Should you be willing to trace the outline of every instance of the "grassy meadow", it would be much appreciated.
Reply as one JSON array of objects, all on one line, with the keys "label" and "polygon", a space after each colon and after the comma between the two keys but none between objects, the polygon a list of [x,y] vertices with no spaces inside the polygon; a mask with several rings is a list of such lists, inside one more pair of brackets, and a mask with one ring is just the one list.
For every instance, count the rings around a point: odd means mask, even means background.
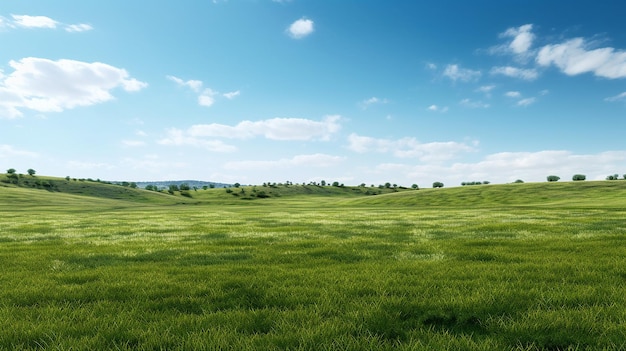
[{"label": "grassy meadow", "polygon": [[9,350],[549,350],[626,350],[626,181],[605,181],[494,185],[401,191],[367,195],[360,190],[294,186],[270,197],[245,200],[222,189],[192,190],[190,198],[96,183],[80,184],[82,190],[59,186],[55,191],[0,183],[0,350]]}]

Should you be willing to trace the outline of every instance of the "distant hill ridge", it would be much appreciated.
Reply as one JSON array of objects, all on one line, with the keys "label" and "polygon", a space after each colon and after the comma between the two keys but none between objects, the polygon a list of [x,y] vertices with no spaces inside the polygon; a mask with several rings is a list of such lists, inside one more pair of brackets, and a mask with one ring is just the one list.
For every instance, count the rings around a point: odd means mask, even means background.
[{"label": "distant hill ridge", "polygon": [[[201,188],[204,186],[211,187],[212,185],[216,188],[221,188],[230,187],[231,184],[222,183],[205,181],[193,180],[168,180],[166,181],[145,181],[135,182],[139,188],[144,188],[149,185],[157,186],[159,188],[166,188],[170,185],[175,185],[179,186],[182,184],[187,184],[192,188],[194,187]],[[113,182],[116,183],[122,183],[120,182]]]}]

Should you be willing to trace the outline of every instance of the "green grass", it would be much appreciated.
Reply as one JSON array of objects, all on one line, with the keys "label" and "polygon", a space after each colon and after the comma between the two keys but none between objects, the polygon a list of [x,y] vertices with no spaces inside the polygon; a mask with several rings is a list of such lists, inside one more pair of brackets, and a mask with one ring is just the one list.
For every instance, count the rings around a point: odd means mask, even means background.
[{"label": "green grass", "polygon": [[295,193],[244,202],[220,189],[200,190],[184,203],[185,197],[163,195],[167,201],[129,197],[109,198],[0,186],[0,349],[241,350],[475,350],[618,350],[626,348],[626,202],[624,182],[582,182],[578,183],[501,185],[413,191],[368,196],[349,193]]}]

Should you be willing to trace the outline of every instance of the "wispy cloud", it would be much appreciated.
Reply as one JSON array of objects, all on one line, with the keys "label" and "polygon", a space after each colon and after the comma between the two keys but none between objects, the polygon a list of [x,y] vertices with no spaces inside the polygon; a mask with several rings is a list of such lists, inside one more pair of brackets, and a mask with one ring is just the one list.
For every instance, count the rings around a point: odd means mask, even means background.
[{"label": "wispy cloud", "polygon": [[530,98],[526,98],[519,100],[516,104],[519,106],[525,107],[535,103],[536,99],[537,98],[531,97]]},{"label": "wispy cloud", "polygon": [[450,109],[446,106],[440,106],[433,104],[434,105],[430,105],[427,109],[428,111],[439,112],[444,113],[448,111]]},{"label": "wispy cloud", "polygon": [[339,123],[340,116],[333,115],[327,117],[320,121],[298,118],[276,118],[258,121],[243,121],[233,126],[215,123],[211,124],[193,125],[187,132],[190,136],[197,137],[215,137],[233,139],[246,139],[261,136],[273,140],[328,140],[331,136],[339,131],[341,127]]},{"label": "wispy cloud", "polygon": [[519,98],[521,97],[521,93],[517,91],[509,91],[504,94],[504,95],[511,98]]},{"label": "wispy cloud", "polygon": [[296,167],[300,168],[304,167],[313,168],[325,168],[335,166],[345,160],[345,157],[316,153],[318,154],[302,155],[298,155],[291,158],[283,158],[278,160],[260,161],[256,160],[238,161],[227,162],[223,167],[224,169],[233,170],[257,170],[282,169]]},{"label": "wispy cloud", "polygon": [[216,97],[221,96],[230,100],[231,100],[240,95],[240,90],[226,93],[221,93],[210,88],[203,88],[203,82],[199,80],[184,80],[178,77],[169,75],[165,77],[171,81],[175,82],[179,87],[185,87],[190,89],[194,92],[198,94],[198,104],[201,106],[210,107],[215,103]]},{"label": "wispy cloud", "polygon": [[363,100],[358,104],[362,107],[360,108],[366,109],[370,106],[376,104],[386,104],[388,103],[388,99],[384,98],[372,97],[371,98]]},{"label": "wispy cloud", "polygon": [[42,58],[29,57],[16,61],[10,61],[9,66],[15,71],[5,76],[0,75],[0,117],[11,118],[21,117],[23,108],[41,112],[59,112],[81,106],[87,106],[102,103],[113,99],[112,90],[120,88],[128,92],[135,92],[145,88],[147,84],[129,76],[126,70],[98,62],[90,63],[64,59],[56,61]]},{"label": "wispy cloud", "polygon": [[39,154],[31,151],[23,150],[16,148],[13,146],[4,144],[0,144],[0,159],[14,157],[25,157],[34,158],[39,156]]},{"label": "wispy cloud", "polygon": [[417,158],[422,161],[426,162],[441,161],[453,158],[460,153],[476,151],[474,147],[464,143],[452,142],[442,142],[420,143],[417,139],[408,137],[395,140],[374,138],[373,137],[361,136],[354,133],[349,135],[348,140],[349,143],[348,148],[353,151],[359,153],[375,152],[378,153],[389,153],[398,158]]},{"label": "wispy cloud", "polygon": [[617,101],[626,100],[626,92],[624,92],[615,96],[610,97],[603,99],[606,101],[613,102]]},{"label": "wispy cloud", "polygon": [[457,81],[467,82],[476,80],[481,76],[481,72],[477,70],[474,70],[462,68],[458,65],[454,64],[450,64],[446,66],[446,67],[443,73],[444,76],[456,82]]},{"label": "wispy cloud", "polygon": [[297,39],[301,39],[308,36],[314,32],[314,22],[311,20],[304,17],[299,19],[294,22],[288,27],[287,32],[292,38]]},{"label": "wispy cloud", "polygon": [[517,78],[530,81],[534,80],[538,78],[538,74],[537,70],[533,69],[526,69],[509,66],[501,66],[499,67],[493,67],[490,72],[493,75],[504,75],[510,77]]},{"label": "wispy cloud", "polygon": [[461,105],[468,108],[489,108],[490,106],[491,105],[478,100],[472,100],[468,98],[467,98],[460,101],[460,105]]}]

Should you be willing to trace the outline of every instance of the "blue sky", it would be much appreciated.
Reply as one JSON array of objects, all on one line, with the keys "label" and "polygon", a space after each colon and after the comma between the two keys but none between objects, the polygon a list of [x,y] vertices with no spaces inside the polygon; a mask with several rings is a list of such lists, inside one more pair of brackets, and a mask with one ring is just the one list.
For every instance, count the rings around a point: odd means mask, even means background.
[{"label": "blue sky", "polygon": [[347,185],[392,183],[430,187],[435,180],[454,187],[465,181],[490,181],[494,183],[545,181],[547,175],[557,175],[566,181],[579,172],[594,180],[626,171],[626,25],[623,20],[626,4],[622,1],[456,1],[204,0],[137,2],[114,0],[104,2],[25,0],[0,3],[0,169],[14,168],[24,174],[29,167],[44,175],[129,181],[191,179],[231,183],[338,181]]}]

